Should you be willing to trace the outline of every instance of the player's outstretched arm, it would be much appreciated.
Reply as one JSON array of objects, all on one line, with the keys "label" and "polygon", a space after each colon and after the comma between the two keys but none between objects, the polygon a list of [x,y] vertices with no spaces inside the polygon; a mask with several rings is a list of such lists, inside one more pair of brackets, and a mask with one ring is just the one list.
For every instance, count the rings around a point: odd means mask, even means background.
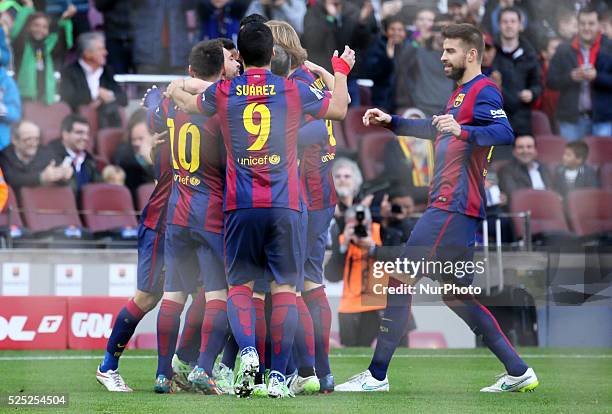
[{"label": "player's outstretched arm", "polygon": [[318,65],[313,62],[306,60],[304,64],[310,71],[321,78],[329,90],[332,91],[334,90],[334,82],[335,80],[334,75],[329,72],[324,68],[322,66]]},{"label": "player's outstretched arm", "polygon": [[166,90],[164,94],[174,102],[180,110],[191,114],[195,114],[199,113],[198,101],[199,97],[185,90],[185,79],[180,79],[171,82]]},{"label": "player's outstretched arm", "polygon": [[348,96],[347,77],[355,63],[355,52],[346,45],[343,54],[338,58],[338,51],[335,51],[332,60],[332,66],[334,70],[334,92],[332,96],[326,113],[324,117],[325,119],[334,120],[343,120],[346,115],[348,107]]},{"label": "player's outstretched arm", "polygon": [[398,135],[406,135],[426,139],[434,139],[437,134],[436,129],[432,126],[431,119],[405,119],[399,116],[388,114],[378,108],[374,108],[366,111],[362,119],[364,126],[378,126],[388,128]]}]

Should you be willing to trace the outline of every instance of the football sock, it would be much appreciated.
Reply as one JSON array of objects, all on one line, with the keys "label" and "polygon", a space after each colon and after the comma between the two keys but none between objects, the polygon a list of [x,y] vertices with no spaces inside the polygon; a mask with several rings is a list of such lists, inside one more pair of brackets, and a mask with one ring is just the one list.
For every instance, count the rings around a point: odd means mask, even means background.
[{"label": "football sock", "polygon": [[[398,345],[401,339],[406,333],[410,315],[410,308],[413,296],[406,294],[387,295],[387,304],[381,322],[375,350],[369,369],[373,377],[380,381],[384,380],[387,374],[388,367],[394,352]],[[389,286],[398,287],[402,283],[393,278],[389,278]]]},{"label": "football sock", "polygon": [[270,328],[272,344],[271,361],[271,370],[275,370],[282,373],[286,372],[287,363],[292,350],[294,337],[298,320],[296,305],[296,297],[295,293],[289,292],[280,292],[272,295],[272,312]]},{"label": "football sock", "polygon": [[109,370],[116,370],[118,367],[119,359],[127,344],[133,335],[138,324],[145,314],[136,304],[132,298],[126,305],[122,308],[117,317],[107,344],[107,348],[104,359],[100,367],[101,372],[105,372]]},{"label": "football sock", "polygon": [[302,296],[309,310],[313,323],[315,342],[315,367],[317,375],[321,378],[331,373],[329,361],[329,342],[331,326],[332,313],[323,285],[307,292],[303,292]]},{"label": "football sock", "polygon": [[265,351],[267,328],[266,324],[265,311],[265,301],[260,298],[253,298],[253,304],[255,308],[255,325],[256,347],[258,353],[259,359],[259,372],[265,372]]},{"label": "football sock", "polygon": [[524,374],[528,367],[520,357],[504,334],[495,318],[486,307],[485,307],[475,298],[471,295],[458,295],[451,297],[444,297],[444,301],[450,309],[463,319],[476,335],[482,335],[484,342],[487,346],[497,357],[504,365],[508,374],[512,376],[520,376]]},{"label": "football sock", "polygon": [[203,322],[206,303],[205,292],[202,288],[191,303],[186,313],[185,322],[179,342],[176,353],[180,360],[184,362],[191,363],[195,362],[198,357],[198,350],[200,346],[202,321]]},{"label": "football sock", "polygon": [[200,353],[197,365],[205,370],[208,375],[212,375],[212,371],[215,360],[227,341],[228,325],[227,311],[225,300],[210,300],[207,304],[203,322],[201,326],[201,338]]},{"label": "football sock", "polygon": [[235,367],[236,358],[238,354],[239,349],[237,344],[233,336],[230,331],[227,341],[223,350],[223,354],[221,362],[227,367],[233,370]]},{"label": "football sock", "polygon": [[296,296],[296,304],[298,315],[298,323],[294,340],[294,346],[297,350],[298,359],[297,361],[299,368],[314,368],[315,362],[315,348],[313,326],[313,322],[307,306],[301,296]]},{"label": "football sock", "polygon": [[177,339],[180,325],[180,316],[183,309],[184,305],[167,299],[163,299],[160,306],[157,321],[157,332],[158,362],[157,375],[165,375],[168,379],[172,379],[173,373],[171,363],[172,358],[175,352]]},{"label": "football sock", "polygon": [[250,347],[255,348],[256,344],[255,331],[255,311],[252,299],[252,290],[247,286],[242,285],[236,286],[229,289],[227,305],[227,310],[229,322],[231,330],[240,350]]}]

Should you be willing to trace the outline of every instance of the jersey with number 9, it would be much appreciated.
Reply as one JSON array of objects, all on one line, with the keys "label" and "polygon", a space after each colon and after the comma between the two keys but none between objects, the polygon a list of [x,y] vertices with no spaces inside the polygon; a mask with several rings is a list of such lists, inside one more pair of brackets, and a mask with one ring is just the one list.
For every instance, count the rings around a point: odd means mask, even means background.
[{"label": "jersey with number 9", "polygon": [[279,77],[264,69],[251,69],[235,79],[220,81],[208,88],[198,99],[200,111],[206,115],[218,114],[227,155],[225,199],[225,211],[246,208],[267,208],[280,207],[301,211],[297,156],[298,132],[305,114],[321,119],[326,114],[330,97],[329,93],[311,87],[304,83]]}]

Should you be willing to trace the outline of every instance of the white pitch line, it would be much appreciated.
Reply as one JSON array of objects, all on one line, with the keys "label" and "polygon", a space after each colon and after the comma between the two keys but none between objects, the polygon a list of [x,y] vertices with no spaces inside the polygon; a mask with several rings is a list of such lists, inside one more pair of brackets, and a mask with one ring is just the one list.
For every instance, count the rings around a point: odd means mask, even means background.
[{"label": "white pitch line", "polygon": [[[103,355],[55,355],[51,356],[0,356],[0,361],[36,361],[59,360],[95,360],[103,358]],[[612,359],[612,354],[595,355],[583,354],[522,354],[522,358],[535,359],[559,359],[563,358],[584,359]],[[481,354],[483,355],[465,354],[402,354],[393,356],[396,358],[423,358],[427,359],[446,358],[471,359],[476,359],[493,358],[493,355]],[[340,359],[353,358],[371,358],[373,354],[336,354],[329,357],[333,359],[336,358]],[[156,359],[157,355],[124,355],[121,359]]]}]

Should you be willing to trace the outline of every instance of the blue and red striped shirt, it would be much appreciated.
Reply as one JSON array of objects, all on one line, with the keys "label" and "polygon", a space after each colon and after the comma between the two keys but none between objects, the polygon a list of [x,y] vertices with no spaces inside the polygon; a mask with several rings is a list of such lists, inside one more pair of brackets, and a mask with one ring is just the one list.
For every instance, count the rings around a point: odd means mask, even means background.
[{"label": "blue and red striped shirt", "polygon": [[486,200],[484,184],[494,145],[511,145],[514,139],[514,134],[503,108],[503,99],[495,84],[484,75],[480,74],[457,88],[448,101],[445,113],[452,114],[454,118],[461,126],[461,133],[458,138],[451,134],[440,134],[432,124],[432,118],[422,120],[404,119],[393,115],[390,128],[399,135],[415,136],[420,138],[435,139],[434,145],[435,149],[434,175],[430,188],[428,206],[480,218],[485,218]]},{"label": "blue and red striped shirt", "polygon": [[167,209],[172,183],[172,172],[170,162],[170,147],[168,142],[163,142],[159,147],[156,153],[156,159],[154,160],[154,172],[156,183],[155,188],[141,214],[141,223],[145,226],[158,232],[165,232],[165,228]]},{"label": "blue and red striped shirt", "polygon": [[202,115],[191,115],[176,109],[170,100],[165,98],[154,113],[156,130],[167,129],[171,157],[172,179],[171,191],[168,203],[167,223],[221,234],[223,229],[223,213],[222,209],[224,180],[224,171],[220,127],[218,117],[209,117]]},{"label": "blue and red striped shirt", "polygon": [[[336,194],[332,174],[333,161],[336,155],[336,141],[334,135],[332,120],[325,120],[328,138],[325,143],[321,143],[307,146],[302,149],[300,169],[300,176],[303,194],[309,210],[319,210],[328,208],[336,205]],[[288,78],[303,82],[323,92],[327,92],[328,88],[321,79],[317,77],[303,65],[295,70]]]},{"label": "blue and red striped shirt", "polygon": [[224,204],[225,212],[243,208],[289,208],[301,212],[297,154],[298,132],[305,114],[321,119],[326,114],[331,95],[302,83],[280,77],[264,69],[251,69],[235,79],[219,81],[208,88],[200,97],[198,104],[201,112],[206,115],[218,113],[227,154],[226,181]]}]

